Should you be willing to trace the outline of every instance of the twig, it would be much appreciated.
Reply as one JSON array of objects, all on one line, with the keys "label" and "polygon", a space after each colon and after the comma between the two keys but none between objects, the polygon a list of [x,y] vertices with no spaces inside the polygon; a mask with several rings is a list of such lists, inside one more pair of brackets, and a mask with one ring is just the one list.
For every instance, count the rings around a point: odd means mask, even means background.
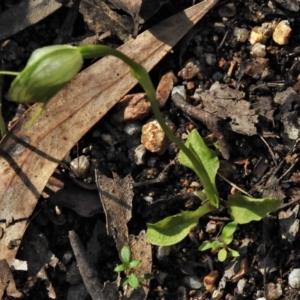
[{"label": "twig", "polygon": [[101,284],[98,278],[98,274],[88,259],[86,253],[82,244],[77,234],[72,230],[69,233],[69,237],[72,249],[76,258],[77,264],[83,281],[88,292],[93,300],[105,300],[106,298],[101,288]]},{"label": "twig", "polygon": [[220,173],[219,172],[217,173],[219,177],[220,177],[229,184],[244,194],[245,194],[250,197],[251,197],[251,195],[247,193],[247,192],[240,188],[225,177]]},{"label": "twig", "polygon": [[275,166],[277,166],[277,162],[275,158],[274,152],[273,151],[268,144],[264,138],[259,134],[259,136],[263,142],[264,142],[267,147],[270,154],[275,164]]},{"label": "twig", "polygon": [[176,93],[172,95],[172,100],[176,106],[182,110],[183,112],[192,117],[203,123],[214,135],[218,139],[222,156],[226,159],[229,159],[230,155],[229,147],[227,143],[227,135],[228,133],[225,127],[226,127],[225,120],[210,113],[206,111],[197,108],[197,107],[193,106],[186,102],[184,98],[180,94]]}]

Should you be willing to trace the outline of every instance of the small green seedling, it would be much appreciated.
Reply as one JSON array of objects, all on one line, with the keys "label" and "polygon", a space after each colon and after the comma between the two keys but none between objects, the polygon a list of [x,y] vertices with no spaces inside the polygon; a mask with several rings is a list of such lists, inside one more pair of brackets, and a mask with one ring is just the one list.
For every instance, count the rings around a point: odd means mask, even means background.
[{"label": "small green seedling", "polygon": [[240,254],[236,251],[228,247],[228,246],[232,241],[234,237],[234,233],[236,229],[238,224],[235,222],[231,222],[224,226],[224,227],[221,234],[220,241],[207,242],[202,244],[198,249],[198,250],[203,251],[210,249],[211,249],[218,252],[218,260],[221,262],[225,261],[228,255],[228,254],[233,257],[238,257]]},{"label": "small green seedling", "polygon": [[129,248],[130,247],[124,246],[123,247],[120,254],[123,264],[117,266],[114,270],[116,272],[124,272],[128,274],[126,274],[126,278],[123,282],[123,285],[129,285],[133,288],[136,289],[139,287],[140,283],[139,282],[139,278],[132,271],[132,269],[136,268],[142,262],[139,260],[135,260],[131,261],[131,252]]}]

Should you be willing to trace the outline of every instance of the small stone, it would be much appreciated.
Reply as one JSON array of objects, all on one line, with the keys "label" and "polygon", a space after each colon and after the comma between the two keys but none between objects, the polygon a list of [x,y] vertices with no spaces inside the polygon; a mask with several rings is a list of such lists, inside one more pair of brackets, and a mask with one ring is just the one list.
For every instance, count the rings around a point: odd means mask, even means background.
[{"label": "small stone", "polygon": [[136,165],[143,165],[145,162],[146,149],[142,144],[138,146],[137,146],[134,151],[134,160]]},{"label": "small stone", "polygon": [[157,248],[156,255],[157,259],[161,260],[165,257],[169,255],[171,251],[171,246],[158,246]]},{"label": "small stone", "polygon": [[87,157],[83,155],[82,155],[77,158],[73,159],[70,163],[70,168],[73,173],[77,176],[81,178],[85,178],[90,166],[90,163]]},{"label": "small stone", "polygon": [[250,34],[249,39],[250,44],[253,45],[257,43],[263,43],[263,45],[266,41],[264,36],[261,30],[261,28],[256,26],[255,28],[254,26]]},{"label": "small stone", "polygon": [[244,293],[244,289],[246,285],[247,281],[245,278],[240,279],[237,283],[237,287],[238,291],[239,294],[243,294]]},{"label": "small stone", "polygon": [[246,28],[241,28],[235,27],[233,31],[233,35],[238,42],[242,42],[242,43],[246,42],[248,38],[250,33],[249,30],[245,29]]},{"label": "small stone", "polygon": [[117,142],[115,138],[115,137],[110,134],[101,134],[100,136],[102,139],[104,141],[111,146],[115,146],[113,145],[117,144]]},{"label": "small stone", "polygon": [[206,228],[206,232],[210,234],[212,234],[216,233],[217,229],[217,225],[216,222],[212,221],[211,221],[207,223]]},{"label": "small stone", "polygon": [[258,43],[256,43],[252,48],[251,53],[250,51],[251,55],[252,55],[256,57],[265,57],[266,55],[266,46],[262,44]]},{"label": "small stone", "polygon": [[140,123],[136,122],[131,122],[125,125],[123,131],[124,129],[124,131],[127,135],[131,136],[140,132],[141,132],[142,125]]},{"label": "small stone", "polygon": [[184,68],[178,72],[178,77],[180,77],[184,80],[190,80],[198,76],[201,71],[201,69],[202,69],[199,61],[194,58],[190,58],[185,64]]},{"label": "small stone", "polygon": [[193,289],[200,289],[202,287],[202,283],[201,281],[198,277],[194,276],[185,276],[183,279],[183,283],[189,287]]},{"label": "small stone", "polygon": [[282,21],[276,26],[276,27],[273,34],[273,39],[277,44],[282,45],[288,44],[290,35],[291,35],[292,30],[288,21],[286,20]]},{"label": "small stone", "polygon": [[[157,120],[154,120],[147,122],[142,128],[141,142],[148,151],[155,153],[162,154],[167,150],[168,146],[168,139],[158,122]],[[166,121],[167,125],[169,126],[172,131],[174,131],[174,126],[170,121]]]},{"label": "small stone", "polygon": [[299,268],[297,269],[293,269],[289,275],[288,277],[288,281],[289,285],[293,288],[295,288],[299,289],[300,287],[300,270]]},{"label": "small stone", "polygon": [[234,3],[227,3],[223,5],[219,10],[219,15],[223,18],[227,18],[232,17],[236,15],[236,7]]},{"label": "small stone", "polygon": [[208,53],[204,53],[204,55],[205,61],[207,65],[214,66],[216,63],[217,62],[216,57],[214,54]]},{"label": "small stone", "polygon": [[148,115],[151,109],[151,107],[150,102],[146,100],[146,98],[145,93],[137,93],[139,94],[127,95],[121,100],[119,102],[116,106],[115,111],[112,117],[114,121],[119,122],[129,121],[142,119]]},{"label": "small stone", "polygon": [[267,286],[267,290],[268,300],[275,300],[279,299],[282,295],[283,293],[282,289],[281,284],[277,283],[276,285],[273,283],[269,283]]}]

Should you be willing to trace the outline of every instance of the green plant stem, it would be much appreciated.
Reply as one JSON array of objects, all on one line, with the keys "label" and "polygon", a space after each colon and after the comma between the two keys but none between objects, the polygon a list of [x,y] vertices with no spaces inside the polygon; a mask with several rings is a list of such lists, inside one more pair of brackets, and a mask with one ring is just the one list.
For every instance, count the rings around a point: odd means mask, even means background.
[{"label": "green plant stem", "polygon": [[196,168],[202,169],[201,164],[191,151],[176,137],[168,126],[167,126],[161,113],[156,98],[156,93],[153,85],[148,73],[145,68],[131,59],[121,52],[103,45],[84,45],[78,47],[84,58],[93,58],[97,56],[102,56],[111,55],[115,56],[123,61],[130,66],[131,73],[135,79],[136,78],[145,91],[147,96],[147,98],[150,102],[153,113],[161,127],[164,132],[171,141],[175,143],[180,150],[188,157]]},{"label": "green plant stem", "polygon": [[6,75],[17,76],[21,73],[20,72],[8,71],[7,71],[0,71],[0,75]]}]

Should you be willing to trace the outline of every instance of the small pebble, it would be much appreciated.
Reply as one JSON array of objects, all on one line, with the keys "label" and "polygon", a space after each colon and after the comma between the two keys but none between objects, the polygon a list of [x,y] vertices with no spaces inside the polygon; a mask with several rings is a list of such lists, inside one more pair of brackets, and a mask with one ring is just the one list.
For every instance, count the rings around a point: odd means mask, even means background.
[{"label": "small pebble", "polygon": [[132,123],[127,123],[124,127],[124,131],[127,135],[131,136],[137,133],[141,132],[142,126],[140,123],[134,122],[130,122]]},{"label": "small pebble", "polygon": [[223,5],[219,10],[219,15],[223,18],[227,18],[232,17],[236,15],[236,7],[234,3],[227,3]]},{"label": "small pebble", "polygon": [[289,275],[288,277],[288,281],[289,285],[293,288],[298,288],[296,289],[300,288],[300,270],[299,268],[297,269],[293,269]]},{"label": "small pebble", "polygon": [[268,298],[268,300],[277,300],[281,297],[283,293],[282,289],[281,284],[277,283],[276,285],[273,283],[269,283],[267,286],[268,294],[267,292]]},{"label": "small pebble", "polygon": [[246,42],[248,38],[250,33],[249,30],[245,29],[246,28],[241,28],[235,27],[233,31],[233,35],[237,41],[242,43]]},{"label": "small pebble", "polygon": [[[167,150],[168,146],[168,139],[158,122],[157,120],[151,120],[146,123],[142,128],[141,142],[148,151],[155,153],[162,154]],[[166,121],[167,125],[169,126],[172,131],[174,131],[174,126],[170,121]]]},{"label": "small pebble", "polygon": [[153,197],[149,196],[144,196],[143,199],[150,204],[153,202]]},{"label": "small pebble", "polygon": [[70,168],[73,173],[77,176],[83,178],[85,178],[90,166],[90,163],[87,157],[83,155],[82,155],[77,158],[73,159],[70,163]]},{"label": "small pebble", "polygon": [[73,257],[73,253],[70,251],[66,251],[63,255],[61,261],[64,265],[68,264],[71,260]]},{"label": "small pebble", "polygon": [[287,20],[283,20],[285,21],[281,21],[276,27],[273,34],[273,39],[277,44],[282,45],[288,44],[290,35],[291,35],[292,30]]},{"label": "small pebble", "polygon": [[243,294],[244,293],[244,289],[246,285],[247,281],[245,278],[240,279],[237,283],[237,287],[238,291],[239,294]]},{"label": "small pebble", "polygon": [[258,43],[256,43],[252,48],[251,53],[250,51],[251,55],[252,55],[256,57],[265,57],[266,55],[266,46],[262,44]]},{"label": "small pebble", "polygon": [[186,90],[184,86],[182,85],[180,86],[175,86],[172,90],[171,94],[173,95],[177,93],[183,97],[185,100],[186,98]]},{"label": "small pebble", "polygon": [[207,65],[214,66],[216,64],[217,60],[215,55],[210,53],[204,53],[204,55],[205,61]]},{"label": "small pebble", "polygon": [[102,140],[106,142],[108,144],[112,146],[116,144],[117,144],[117,142],[115,138],[115,137],[110,134],[102,134],[100,135],[102,139]]},{"label": "small pebble", "polygon": [[171,250],[171,246],[158,246],[156,251],[156,255],[157,259],[159,259],[160,260],[169,255]]},{"label": "small pebble", "polygon": [[185,276],[183,279],[183,283],[189,287],[193,289],[200,289],[202,286],[202,282],[198,277],[194,276]]},{"label": "small pebble", "polygon": [[134,151],[134,160],[136,165],[143,165],[145,162],[146,149],[142,144],[138,146],[137,146]]}]

